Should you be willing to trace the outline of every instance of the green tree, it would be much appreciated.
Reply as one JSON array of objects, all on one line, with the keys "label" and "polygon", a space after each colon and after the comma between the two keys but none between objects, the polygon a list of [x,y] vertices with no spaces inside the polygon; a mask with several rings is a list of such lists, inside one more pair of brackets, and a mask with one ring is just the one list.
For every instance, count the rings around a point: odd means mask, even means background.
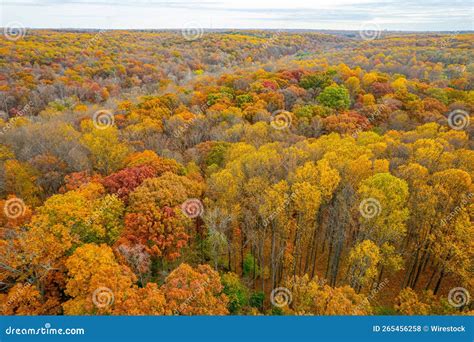
[{"label": "green tree", "polygon": [[348,90],[344,86],[340,86],[335,84],[325,87],[322,93],[318,96],[317,100],[322,104],[328,107],[340,110],[343,109],[348,109],[350,105],[350,96]]},{"label": "green tree", "polygon": [[223,274],[221,278],[221,282],[224,287],[223,293],[226,294],[229,300],[228,307],[230,314],[239,314],[243,313],[243,309],[249,304],[249,291],[247,287],[243,284],[237,274],[229,272],[230,273]]}]

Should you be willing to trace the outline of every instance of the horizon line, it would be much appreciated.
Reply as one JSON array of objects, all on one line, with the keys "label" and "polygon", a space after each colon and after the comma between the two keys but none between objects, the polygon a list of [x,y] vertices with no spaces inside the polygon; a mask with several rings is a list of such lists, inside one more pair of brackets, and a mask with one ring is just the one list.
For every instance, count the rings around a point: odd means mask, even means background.
[{"label": "horizon line", "polygon": [[[83,31],[156,31],[181,31],[189,28],[83,28],[71,27],[63,28],[41,27],[32,27],[24,26],[23,29],[32,30],[49,30],[64,31],[68,30]],[[352,29],[354,30],[342,29],[296,28],[211,28],[199,27],[198,29],[206,31],[279,31],[315,31],[338,32],[359,32],[360,30]],[[380,32],[407,33],[456,33],[461,34],[470,33],[474,33],[474,30],[398,30],[382,29],[381,27]],[[10,28],[10,26],[0,26],[0,30]]]}]

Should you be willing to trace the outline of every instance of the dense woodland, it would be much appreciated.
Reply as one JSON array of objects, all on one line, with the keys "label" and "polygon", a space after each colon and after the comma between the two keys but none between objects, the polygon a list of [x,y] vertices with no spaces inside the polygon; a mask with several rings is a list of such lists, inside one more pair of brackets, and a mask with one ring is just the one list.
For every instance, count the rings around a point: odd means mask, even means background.
[{"label": "dense woodland", "polygon": [[474,307],[465,299],[461,306],[448,303],[449,290],[462,287],[473,294],[474,214],[474,176],[473,127],[474,91],[473,34],[405,34],[385,32],[377,39],[365,40],[349,32],[215,31],[188,40],[178,31],[59,31],[31,30],[16,42],[0,37],[0,307],[2,315],[224,315],[228,314],[269,315],[473,314]]}]

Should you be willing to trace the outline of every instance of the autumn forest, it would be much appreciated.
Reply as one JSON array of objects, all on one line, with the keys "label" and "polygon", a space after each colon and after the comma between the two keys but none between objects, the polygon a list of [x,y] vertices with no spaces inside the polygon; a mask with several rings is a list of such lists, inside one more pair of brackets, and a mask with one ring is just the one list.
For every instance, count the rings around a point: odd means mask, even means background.
[{"label": "autumn forest", "polygon": [[380,32],[368,37],[352,31],[212,30],[204,31],[138,30],[31,30],[0,36],[0,314],[14,315],[473,315],[470,293],[474,296],[474,182],[473,122],[474,96],[473,34]]}]

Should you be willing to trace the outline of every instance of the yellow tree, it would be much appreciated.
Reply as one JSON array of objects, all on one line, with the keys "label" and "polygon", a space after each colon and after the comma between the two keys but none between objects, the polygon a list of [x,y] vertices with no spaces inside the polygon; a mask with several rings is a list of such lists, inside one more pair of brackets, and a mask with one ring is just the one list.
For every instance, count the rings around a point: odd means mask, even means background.
[{"label": "yellow tree", "polygon": [[430,306],[420,301],[417,294],[410,288],[404,288],[395,299],[395,304],[394,308],[402,315],[428,315],[430,312]]},{"label": "yellow tree", "polygon": [[[297,225],[293,238],[295,262],[293,268],[293,275],[295,276],[302,272],[304,264],[303,264],[305,255],[304,252],[310,249],[308,245],[311,243],[311,238],[314,234],[316,227],[315,223],[321,202],[321,192],[318,187],[307,182],[294,183],[292,187],[293,197],[292,195],[294,209],[297,217],[296,221]],[[308,263],[309,257],[306,253],[306,263]]]},{"label": "yellow tree", "polygon": [[379,276],[380,281],[385,266],[392,271],[396,271],[402,267],[402,260],[399,252],[401,243],[406,233],[406,223],[409,213],[406,203],[408,198],[408,186],[406,182],[388,173],[379,173],[361,182],[358,192],[360,201],[358,208],[360,216],[359,240],[371,239],[380,250],[381,256],[381,268]]},{"label": "yellow tree", "polygon": [[183,204],[186,200],[200,197],[203,190],[203,184],[195,181],[185,176],[180,176],[170,172],[165,172],[162,176],[155,178],[148,178],[130,194],[129,201],[130,209],[139,208],[153,202],[158,207],[168,206],[172,207]]},{"label": "yellow tree", "polygon": [[457,169],[449,169],[444,171],[438,172],[432,175],[431,181],[438,198],[437,212],[436,215],[437,220],[429,236],[429,241],[427,249],[438,267],[435,268],[427,286],[428,287],[432,284],[432,280],[437,277],[433,290],[434,294],[438,293],[442,281],[447,274],[451,273],[459,277],[463,283],[467,283],[471,277],[470,269],[472,262],[472,242],[474,238],[474,227],[472,224],[473,215],[472,208],[472,200],[474,189],[470,175],[465,171]]},{"label": "yellow tree", "polygon": [[372,309],[369,302],[365,296],[357,294],[350,286],[336,287],[331,287],[325,284],[317,278],[310,279],[307,274],[301,277],[297,276],[289,279],[286,285],[288,289],[291,289],[292,297],[288,313],[300,315],[371,315]]},{"label": "yellow tree", "polygon": [[263,218],[263,229],[268,229],[270,232],[270,254],[269,258],[271,273],[272,289],[276,284],[284,274],[285,270],[282,266],[284,253],[287,247],[290,232],[288,231],[289,209],[292,199],[289,193],[289,187],[286,181],[282,181],[266,189],[263,198],[263,202],[259,209],[259,213]]},{"label": "yellow tree", "polygon": [[151,166],[156,172],[158,176],[166,172],[170,172],[178,174],[182,174],[184,170],[182,165],[181,165],[173,159],[169,159],[160,157],[153,151],[149,150],[145,150],[145,151],[133,153],[127,156],[124,162],[127,167],[135,167],[145,165]]},{"label": "yellow tree", "polygon": [[129,152],[129,146],[119,141],[118,130],[115,126],[108,127],[104,129],[95,127],[91,121],[83,121],[81,125],[82,131],[84,132],[79,141],[89,150],[94,169],[103,175],[107,175],[123,167],[125,158]]},{"label": "yellow tree", "polygon": [[368,285],[370,281],[374,280],[378,272],[378,264],[380,260],[380,255],[379,248],[371,240],[365,240],[358,244],[351,249],[348,259],[349,269],[347,274],[351,287],[355,289],[358,294],[363,286]]},{"label": "yellow tree", "polygon": [[[8,239],[0,240],[0,261],[1,265],[0,280],[7,286],[12,286],[20,284],[29,284],[27,293],[32,294],[30,299],[41,303],[41,307],[30,307],[31,310],[39,310],[45,314],[51,309],[49,302],[59,304],[60,296],[58,292],[64,267],[63,262],[65,254],[71,249],[73,240],[67,228],[59,223],[46,227],[33,225],[28,228],[12,235]],[[9,296],[16,297],[19,290],[24,290],[14,286],[9,292]],[[20,301],[15,301],[18,305],[22,305]]]},{"label": "yellow tree", "polygon": [[112,314],[115,308],[126,304],[122,303],[128,298],[128,294],[132,291],[132,285],[136,279],[134,275],[129,268],[118,264],[110,247],[106,245],[86,244],[77,248],[74,252],[65,262],[68,275],[65,292],[71,298],[63,304],[64,313],[68,315],[101,314]]},{"label": "yellow tree", "polygon": [[31,165],[12,159],[5,161],[4,165],[5,179],[5,191],[10,194],[14,194],[30,205],[37,206],[40,202],[40,195],[41,191],[40,187],[35,184],[38,177],[38,171],[34,169]]},{"label": "yellow tree", "polygon": [[114,195],[104,195],[105,191],[102,185],[98,183],[90,183],[77,189],[63,194],[54,195],[45,201],[44,205],[38,208],[37,213],[32,220],[32,225],[41,226],[46,230],[52,225],[59,224],[68,228],[71,234],[84,242],[102,242],[113,243],[118,237],[123,227],[122,221],[124,210],[124,204]]},{"label": "yellow tree", "polygon": [[399,167],[396,171],[397,176],[406,180],[409,186],[410,193],[408,201],[408,206],[410,209],[410,215],[407,221],[407,234],[403,245],[404,253],[409,256],[405,259],[406,266],[406,270],[402,286],[415,287],[421,270],[422,261],[427,251],[430,232],[437,223],[437,205],[438,201],[437,194],[432,185],[428,183],[430,177],[428,169],[416,163],[409,163]]}]

